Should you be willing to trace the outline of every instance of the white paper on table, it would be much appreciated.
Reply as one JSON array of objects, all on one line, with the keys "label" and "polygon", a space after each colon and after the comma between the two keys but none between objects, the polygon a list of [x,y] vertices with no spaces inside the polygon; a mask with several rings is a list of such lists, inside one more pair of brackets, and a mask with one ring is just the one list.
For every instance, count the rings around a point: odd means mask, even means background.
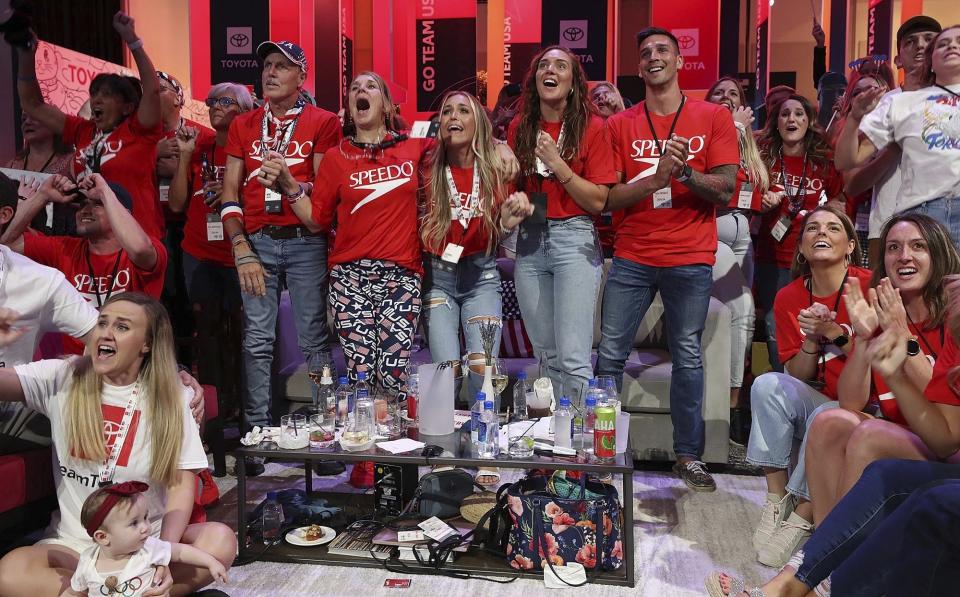
[{"label": "white paper on table", "polygon": [[471,415],[467,414],[468,415],[454,414],[454,426],[455,430],[459,430],[462,426],[466,422],[471,420]]},{"label": "white paper on table", "polygon": [[407,438],[403,438],[397,440],[377,443],[376,446],[393,454],[397,454],[422,449],[425,445],[424,443]]}]

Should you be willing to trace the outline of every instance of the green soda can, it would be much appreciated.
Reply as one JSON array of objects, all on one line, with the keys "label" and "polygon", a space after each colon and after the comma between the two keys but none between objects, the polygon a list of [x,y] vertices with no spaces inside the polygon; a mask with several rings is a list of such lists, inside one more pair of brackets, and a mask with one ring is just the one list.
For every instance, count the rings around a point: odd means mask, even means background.
[{"label": "green soda can", "polygon": [[616,451],[615,423],[616,419],[616,411],[614,407],[605,404],[595,407],[594,448],[594,455],[596,460],[600,462],[608,463],[613,461]]}]

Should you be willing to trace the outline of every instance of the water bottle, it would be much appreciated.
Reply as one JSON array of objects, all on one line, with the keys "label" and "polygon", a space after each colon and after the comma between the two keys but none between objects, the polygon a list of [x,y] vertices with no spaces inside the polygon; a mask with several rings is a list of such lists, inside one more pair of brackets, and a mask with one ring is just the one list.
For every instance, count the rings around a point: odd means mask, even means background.
[{"label": "water bottle", "polygon": [[353,410],[353,405],[355,397],[353,390],[350,385],[347,376],[341,376],[338,381],[340,383],[336,389],[337,415],[337,428],[344,429],[347,425],[349,415]]},{"label": "water bottle", "polygon": [[570,399],[565,396],[560,399],[558,410],[554,414],[554,420],[555,436],[554,445],[557,447],[568,448],[572,448],[573,420],[573,413],[570,407]]},{"label": "water bottle", "polygon": [[498,418],[494,410],[494,402],[488,400],[484,402],[484,408],[481,419],[480,428],[478,432],[478,457],[483,458],[492,459],[497,457],[499,450],[499,439]]},{"label": "water bottle", "polygon": [[369,397],[369,393],[370,389],[368,384],[366,380],[367,376],[366,371],[358,371],[358,380],[354,387],[356,399],[360,399],[361,395],[365,397]]},{"label": "water bottle", "polygon": [[581,450],[587,454],[593,453],[593,438],[595,423],[595,409],[597,405],[597,399],[595,395],[591,395],[589,392],[585,400],[585,405],[583,417],[583,426],[581,436]]},{"label": "water bottle", "polygon": [[514,400],[513,402],[514,412],[513,421],[523,421],[528,419],[527,394],[529,390],[527,380],[527,375],[525,371],[519,371],[514,387]]},{"label": "water bottle", "polygon": [[262,508],[262,540],[265,545],[270,545],[279,541],[280,535],[284,520],[283,512],[281,507],[277,500],[277,492],[272,491],[267,493],[267,497]]},{"label": "water bottle", "polygon": [[477,393],[475,403],[471,409],[471,441],[475,447],[478,443],[478,431],[481,424],[481,420],[486,396],[482,391]]},{"label": "water bottle", "polygon": [[336,410],[335,391],[332,376],[329,365],[324,365],[322,371],[322,375],[318,385],[317,397],[317,401],[314,405],[314,413],[325,413],[325,419],[333,420],[336,415]]}]

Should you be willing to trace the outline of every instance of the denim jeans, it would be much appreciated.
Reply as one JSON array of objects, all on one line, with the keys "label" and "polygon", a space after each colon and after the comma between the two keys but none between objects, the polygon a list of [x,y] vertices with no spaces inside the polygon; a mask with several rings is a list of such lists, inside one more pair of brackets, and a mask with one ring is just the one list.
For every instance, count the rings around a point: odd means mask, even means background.
[{"label": "denim jeans", "polygon": [[244,361],[247,379],[247,399],[244,407],[246,427],[271,425],[270,409],[271,397],[271,368],[273,360],[276,325],[282,281],[289,290],[298,336],[298,344],[306,359],[319,352],[329,353],[331,339],[326,322],[327,244],[325,236],[307,236],[299,238],[278,240],[258,232],[250,235],[251,244],[266,271],[264,297],[242,293],[245,323],[244,348]]},{"label": "denim jeans", "polygon": [[943,197],[928,201],[920,205],[904,211],[903,213],[910,213],[921,214],[929,216],[941,223],[948,229],[954,244],[960,251],[960,197]]},{"label": "denim jeans", "polygon": [[[501,317],[502,311],[500,277],[495,256],[479,254],[463,258],[456,264],[449,264],[430,254],[425,254],[424,258],[426,290],[423,301],[423,314],[432,360],[438,362],[460,359],[460,330],[463,330],[467,354],[485,354],[478,326],[469,322],[471,318],[477,316],[490,316]],[[482,376],[471,371],[468,375],[468,398],[472,401],[482,384]],[[494,341],[492,356],[497,357],[500,341],[500,332],[498,328]]]},{"label": "denim jeans", "polygon": [[837,403],[802,381],[783,373],[770,372],[756,378],[751,388],[752,425],[747,450],[746,460],[753,465],[788,470],[795,440],[803,441],[796,456],[797,464],[791,473],[787,489],[792,494],[809,500],[804,461],[806,432],[814,417],[820,411],[838,406]]},{"label": "denim jeans", "polygon": [[592,375],[591,359],[596,303],[602,272],[602,254],[591,217],[583,216],[559,220],[548,220],[546,224],[522,224],[518,235],[516,264],[514,277],[518,301],[526,329],[538,358],[543,359],[554,387],[554,394],[558,397],[566,393],[577,403],[585,394],[585,388]]},{"label": "denim jeans", "polygon": [[708,309],[712,282],[712,267],[703,264],[668,267],[647,266],[615,256],[604,289],[602,309],[601,339],[598,349],[597,375],[614,375],[621,388],[624,364],[631,350],[639,324],[659,290],[664,307],[667,343],[672,359],[672,370],[670,390],[670,412],[673,425],[673,442],[676,456],[701,457],[704,447],[704,423],[703,419],[704,377],[701,353],[701,342]]},{"label": "denim jeans", "polygon": [[[832,595],[881,595],[886,590],[888,595],[939,595],[956,594],[956,578],[960,513],[957,502],[960,465],[925,461],[899,460],[881,460],[870,463],[858,481],[822,522],[805,545],[803,562],[796,572],[796,578],[811,588],[831,576]],[[946,592],[938,592],[922,582],[942,579],[938,565],[952,569],[954,582]],[[910,593],[892,590],[894,585],[906,580],[903,575],[914,581],[909,587]]]},{"label": "denim jeans", "polygon": [[753,250],[747,218],[740,212],[731,212],[717,218],[718,237],[719,241],[716,254],[716,262],[713,268],[713,286],[711,294],[727,306],[731,313],[730,337],[731,341],[731,376],[730,387],[739,389],[742,385],[747,350],[753,338],[755,319],[755,306],[751,289],[753,273]]},{"label": "denim jeans", "polygon": [[764,263],[756,263],[757,283],[757,301],[759,308],[763,311],[767,335],[767,343],[770,363],[774,371],[783,373],[783,366],[780,362],[777,347],[775,317],[773,307],[776,294],[785,286],[791,282],[791,273],[789,269],[779,268],[776,264]]}]

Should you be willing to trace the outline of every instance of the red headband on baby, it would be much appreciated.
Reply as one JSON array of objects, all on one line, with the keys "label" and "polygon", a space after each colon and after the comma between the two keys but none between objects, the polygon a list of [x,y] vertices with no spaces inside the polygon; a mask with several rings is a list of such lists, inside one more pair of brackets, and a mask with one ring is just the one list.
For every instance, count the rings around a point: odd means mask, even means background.
[{"label": "red headband on baby", "polygon": [[142,482],[130,481],[102,488],[108,495],[89,521],[85,528],[89,536],[93,537],[95,532],[102,524],[105,519],[113,508],[122,497],[127,497],[142,493],[149,489],[148,485]]}]

